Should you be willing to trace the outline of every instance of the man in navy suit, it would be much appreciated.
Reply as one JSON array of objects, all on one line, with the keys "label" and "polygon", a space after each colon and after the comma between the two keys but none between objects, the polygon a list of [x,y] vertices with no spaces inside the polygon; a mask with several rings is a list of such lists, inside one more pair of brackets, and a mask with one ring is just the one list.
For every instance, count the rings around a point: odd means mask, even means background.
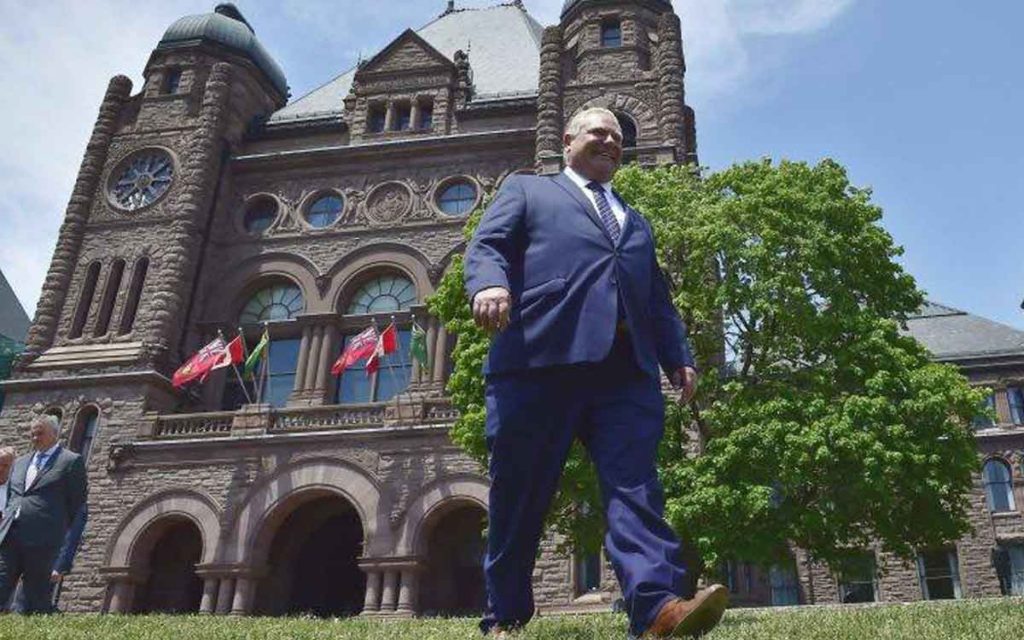
[{"label": "man in navy suit", "polygon": [[607,521],[605,548],[621,585],[632,634],[647,637],[697,636],[717,624],[727,604],[727,591],[720,584],[700,591],[690,600],[681,599],[688,577],[677,538],[663,519],[664,498],[655,467],[656,450],[663,433],[664,399],[661,392],[659,364],[686,403],[693,392],[697,374],[683,325],[656,260],[653,234],[649,223],[611,190],[610,182],[622,159],[622,134],[614,114],[604,109],[588,109],[574,116],[564,137],[567,169],[556,177],[510,176],[484,215],[465,255],[465,283],[477,324],[495,334],[486,365],[486,436],[490,454],[489,530],[485,571],[489,605],[480,629],[501,636],[526,624],[535,612],[530,579],[544,520],[573,439],[580,438],[597,469]]},{"label": "man in navy suit", "polygon": [[32,452],[16,460],[8,484],[8,498],[0,524],[0,603],[7,603],[19,578],[23,581],[26,613],[48,613],[52,611],[51,586],[52,571],[68,530],[84,505],[87,491],[85,467],[81,456],[61,447],[58,442],[59,424],[55,416],[43,415],[33,421],[30,432],[33,448]]}]

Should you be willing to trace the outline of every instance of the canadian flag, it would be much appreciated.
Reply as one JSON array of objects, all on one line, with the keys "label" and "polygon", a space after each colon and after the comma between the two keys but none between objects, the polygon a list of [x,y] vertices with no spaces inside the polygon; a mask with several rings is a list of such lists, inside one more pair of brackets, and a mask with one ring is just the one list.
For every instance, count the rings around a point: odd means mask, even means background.
[{"label": "canadian flag", "polygon": [[366,365],[367,375],[371,375],[378,370],[381,357],[398,351],[398,339],[396,326],[392,323],[383,331],[379,335],[376,346]]},{"label": "canadian flag", "polygon": [[241,334],[226,345],[225,349],[211,368],[213,371],[219,369],[234,365],[240,364],[243,360],[244,347]]}]

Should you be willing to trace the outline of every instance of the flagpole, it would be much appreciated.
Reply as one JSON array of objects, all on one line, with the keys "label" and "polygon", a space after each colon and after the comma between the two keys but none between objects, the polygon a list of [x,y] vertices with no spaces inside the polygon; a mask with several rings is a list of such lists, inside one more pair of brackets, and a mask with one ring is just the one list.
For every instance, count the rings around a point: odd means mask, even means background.
[{"label": "flagpole", "polygon": [[[243,355],[242,359],[243,365],[248,360],[249,354],[246,337],[243,329],[240,325],[237,330],[242,339]],[[242,380],[243,388],[247,392],[247,388],[244,381],[244,376],[241,376]],[[247,400],[251,403],[250,397],[246,392]]]},{"label": "flagpole", "polygon": [[[231,358],[231,366],[241,387],[246,399],[247,403],[251,404],[252,400],[245,386],[243,379],[233,358]],[[221,330],[218,330],[218,334],[225,343],[229,351],[229,358],[230,356],[230,342],[227,341]],[[244,351],[244,338],[242,339],[243,347],[243,353]]]},{"label": "flagpole", "polygon": [[[396,389],[395,400],[398,410],[399,422],[401,422],[402,414],[400,396],[404,389],[401,389],[401,383],[394,371],[393,368],[389,367]],[[396,343],[396,352],[401,354],[401,345],[394,315],[391,315],[391,327],[394,328]],[[400,364],[404,365],[404,361],[400,358]]]},{"label": "flagpole", "polygon": [[263,358],[261,374],[261,382],[259,388],[260,395],[258,397],[257,404],[261,404],[263,400],[263,396],[267,382],[270,356],[271,342],[269,339],[269,322],[264,321],[264,334],[268,336],[268,338]]}]

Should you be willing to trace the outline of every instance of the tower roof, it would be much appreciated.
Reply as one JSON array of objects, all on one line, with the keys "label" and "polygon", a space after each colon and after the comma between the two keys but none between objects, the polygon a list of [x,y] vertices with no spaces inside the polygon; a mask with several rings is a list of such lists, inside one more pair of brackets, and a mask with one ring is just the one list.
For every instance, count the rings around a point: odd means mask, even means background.
[{"label": "tower roof", "polygon": [[19,342],[24,341],[30,325],[30,320],[20,302],[4,276],[0,271],[0,337]]},{"label": "tower roof", "polygon": [[[563,17],[571,10],[577,6],[589,1],[595,1],[593,0],[565,0],[561,12],[561,16]],[[671,10],[672,6],[671,0],[650,0],[657,4],[663,5]]]},{"label": "tower roof", "polygon": [[288,87],[284,72],[255,36],[255,32],[236,7],[230,3],[224,3],[216,6],[213,13],[185,16],[176,21],[168,28],[158,44],[157,49],[165,49],[205,40],[218,43],[245,55],[261,70],[265,73],[275,87],[284,95],[288,96]]}]

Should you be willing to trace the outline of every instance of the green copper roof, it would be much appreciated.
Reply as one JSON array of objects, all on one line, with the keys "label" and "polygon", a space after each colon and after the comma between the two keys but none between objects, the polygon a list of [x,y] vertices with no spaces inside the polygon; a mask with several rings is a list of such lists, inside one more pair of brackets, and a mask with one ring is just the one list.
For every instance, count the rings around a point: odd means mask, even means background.
[{"label": "green copper roof", "polygon": [[169,27],[156,48],[165,48],[199,40],[206,40],[221,44],[245,55],[265,73],[277,89],[284,95],[288,96],[288,85],[283,71],[258,40],[252,28],[233,4],[227,3],[216,6],[214,13],[186,16],[177,20]]}]

